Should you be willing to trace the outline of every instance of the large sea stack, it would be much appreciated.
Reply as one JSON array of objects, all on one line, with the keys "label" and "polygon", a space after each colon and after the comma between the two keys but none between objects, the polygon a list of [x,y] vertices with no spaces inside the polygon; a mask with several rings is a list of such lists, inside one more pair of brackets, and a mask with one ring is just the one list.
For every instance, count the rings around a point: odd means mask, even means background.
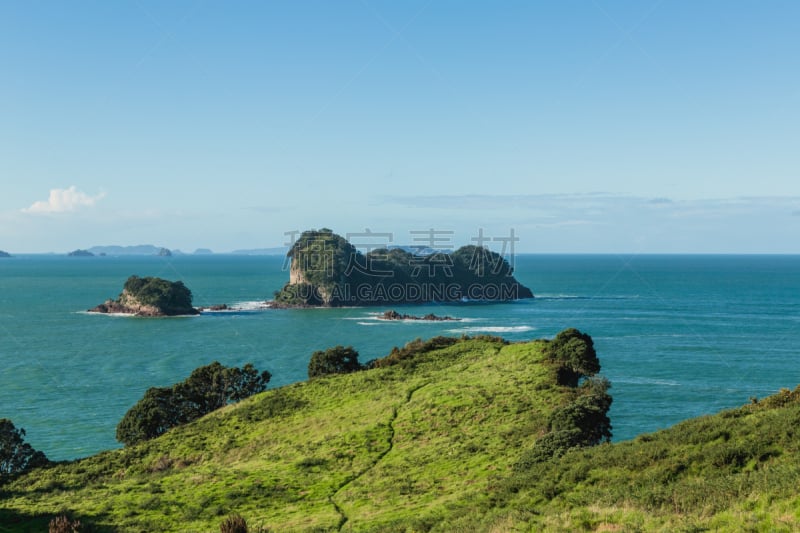
[{"label": "large sea stack", "polygon": [[479,246],[465,246],[451,253],[437,252],[426,255],[415,254],[399,248],[374,250],[364,255],[345,239],[328,229],[305,231],[286,254],[291,261],[289,282],[275,294],[275,307],[321,306],[328,307],[362,305],[375,305],[440,302],[489,301],[507,301],[534,297],[533,293],[514,278],[512,266],[499,254]]}]

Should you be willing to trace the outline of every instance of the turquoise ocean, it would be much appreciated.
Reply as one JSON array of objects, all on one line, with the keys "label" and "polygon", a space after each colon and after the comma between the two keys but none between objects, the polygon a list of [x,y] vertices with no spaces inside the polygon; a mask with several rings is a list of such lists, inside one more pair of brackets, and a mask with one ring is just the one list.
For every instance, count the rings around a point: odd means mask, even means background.
[{"label": "turquoise ocean", "polygon": [[[800,329],[800,256],[521,255],[514,258],[517,278],[534,291],[535,299],[510,303],[374,307],[370,308],[268,310],[161,319],[89,315],[83,311],[119,294],[124,281],[132,274],[182,280],[193,291],[196,305],[235,303],[251,308],[269,298],[289,277],[282,257],[211,256],[70,258],[52,255],[24,255],[0,260],[0,416],[27,430],[26,440],[55,460],[77,458],[120,446],[114,439],[116,423],[150,386],[166,386],[185,378],[194,368],[217,360],[227,365],[253,364],[274,374],[270,388],[305,379],[311,352],[338,344],[355,346],[362,362],[388,354],[393,346],[436,335],[493,334],[515,341],[549,337],[567,327],[577,327],[593,336],[604,375],[612,381],[614,441],[671,426],[681,420],[737,406],[800,383],[800,360],[796,342]],[[460,322],[382,322],[374,315],[389,308],[418,315],[430,312],[462,318]]]}]

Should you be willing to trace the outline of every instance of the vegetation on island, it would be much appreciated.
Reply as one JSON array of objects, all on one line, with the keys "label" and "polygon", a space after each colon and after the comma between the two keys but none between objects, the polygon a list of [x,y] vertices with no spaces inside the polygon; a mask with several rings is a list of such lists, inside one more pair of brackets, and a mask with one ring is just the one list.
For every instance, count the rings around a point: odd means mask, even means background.
[{"label": "vegetation on island", "polygon": [[[608,382],[596,374],[600,367],[590,338],[577,330],[566,330],[551,340],[511,343],[495,337],[418,339],[343,374],[335,373],[258,394],[143,442],[80,460],[32,470],[4,483],[0,505],[0,521],[8,531],[39,531],[60,516],[63,524],[83,523],[93,531],[476,531],[692,531],[711,530],[794,531],[800,528],[797,451],[800,447],[800,387],[716,415],[697,418],[626,442],[610,443]],[[357,363],[359,354],[352,348],[334,347],[326,352]]]},{"label": "vegetation on island", "polygon": [[253,365],[248,363],[241,368],[223,366],[218,361],[211,364],[195,369],[187,379],[170,387],[154,387],[147,390],[143,398],[128,411],[117,426],[116,439],[127,446],[160,436],[170,429],[188,423],[229,404],[235,403],[265,390],[272,375],[267,371],[259,372]]},{"label": "vegetation on island", "polygon": [[438,252],[428,255],[416,255],[402,249],[379,249],[363,254],[345,239],[328,228],[304,231],[286,255],[291,259],[290,280],[275,296],[275,305],[303,306],[382,305],[388,303],[420,303],[434,301],[504,301],[533,297],[532,291],[515,280],[512,266],[500,254],[478,246],[465,246],[451,253]]},{"label": "vegetation on island", "polygon": [[180,281],[174,282],[155,277],[140,277],[133,275],[124,284],[123,291],[116,300],[110,300],[90,310],[91,312],[108,313],[122,313],[143,316],[161,316],[194,315],[200,312],[192,306],[192,292]]}]

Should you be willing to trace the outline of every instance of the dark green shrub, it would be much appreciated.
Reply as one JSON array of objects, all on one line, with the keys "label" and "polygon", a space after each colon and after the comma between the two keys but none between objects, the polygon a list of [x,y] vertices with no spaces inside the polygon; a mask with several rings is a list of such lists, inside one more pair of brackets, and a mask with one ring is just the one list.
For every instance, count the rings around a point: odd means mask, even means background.
[{"label": "dark green shrub", "polygon": [[581,445],[583,440],[581,431],[576,428],[553,431],[536,440],[533,448],[524,454],[517,464],[517,468],[523,470],[528,468],[532,465],[562,456],[567,451],[571,448]]},{"label": "dark green shrub", "polygon": [[469,340],[469,337],[464,337],[460,339],[452,337],[438,336],[425,341],[420,338],[418,338],[405,344],[402,348],[393,347],[388,356],[367,362],[366,368],[382,368],[396,365],[420,355],[439,349],[448,347],[456,344],[464,340]]},{"label": "dark green shrub", "polygon": [[28,443],[24,442],[25,431],[21,428],[16,428],[10,419],[0,419],[0,483],[8,477],[15,475],[36,467],[49,465],[49,461],[43,453],[34,449]]},{"label": "dark green shrub", "polygon": [[235,514],[227,517],[220,525],[220,533],[248,533],[248,527],[244,518],[237,514]]},{"label": "dark green shrub", "polygon": [[252,364],[246,364],[243,368],[225,367],[218,362],[195,369],[186,380],[167,388],[149,388],[143,398],[128,411],[117,426],[116,439],[126,445],[130,445],[159,436],[174,427],[190,422],[230,403],[234,403],[265,390],[272,376],[268,371],[258,372]]},{"label": "dark green shrub", "polygon": [[557,334],[555,338],[548,344],[547,351],[549,358],[558,365],[557,370],[557,380],[559,384],[573,387],[577,387],[581,378],[595,375],[600,369],[600,364],[595,351],[591,337],[574,328],[569,328]]},{"label": "dark green shrub", "polygon": [[338,374],[355,372],[361,370],[362,366],[358,361],[358,353],[352,346],[344,347],[340,345],[335,347],[320,351],[315,351],[312,355],[308,367],[308,374],[309,378],[313,378],[333,374]]}]

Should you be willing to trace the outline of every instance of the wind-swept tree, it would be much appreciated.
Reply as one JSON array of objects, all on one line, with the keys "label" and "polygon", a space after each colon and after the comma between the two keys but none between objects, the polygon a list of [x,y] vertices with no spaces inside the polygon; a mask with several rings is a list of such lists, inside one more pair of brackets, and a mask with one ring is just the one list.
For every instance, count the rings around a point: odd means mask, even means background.
[{"label": "wind-swept tree", "polygon": [[159,436],[172,428],[195,420],[230,403],[234,403],[265,390],[271,378],[271,374],[267,371],[260,372],[250,363],[241,368],[223,366],[218,361],[195,369],[187,379],[170,387],[148,389],[142,399],[127,412],[117,426],[116,439],[126,445],[130,445]]},{"label": "wind-swept tree", "polygon": [[591,337],[574,328],[569,328],[557,334],[555,338],[548,344],[547,351],[550,359],[558,365],[557,372],[557,379],[559,384],[574,387],[578,386],[580,379],[597,374],[600,370],[600,364]]},{"label": "wind-swept tree", "polygon": [[21,428],[16,428],[12,421],[6,418],[0,420],[0,481],[33,468],[48,465],[49,461],[43,452],[35,450],[32,446],[24,441],[25,431]]},{"label": "wind-swept tree", "polygon": [[355,372],[363,368],[358,359],[359,354],[352,346],[344,347],[340,345],[335,347],[324,350],[314,352],[311,357],[308,367],[308,374],[309,378],[319,377],[330,374],[337,374]]}]

